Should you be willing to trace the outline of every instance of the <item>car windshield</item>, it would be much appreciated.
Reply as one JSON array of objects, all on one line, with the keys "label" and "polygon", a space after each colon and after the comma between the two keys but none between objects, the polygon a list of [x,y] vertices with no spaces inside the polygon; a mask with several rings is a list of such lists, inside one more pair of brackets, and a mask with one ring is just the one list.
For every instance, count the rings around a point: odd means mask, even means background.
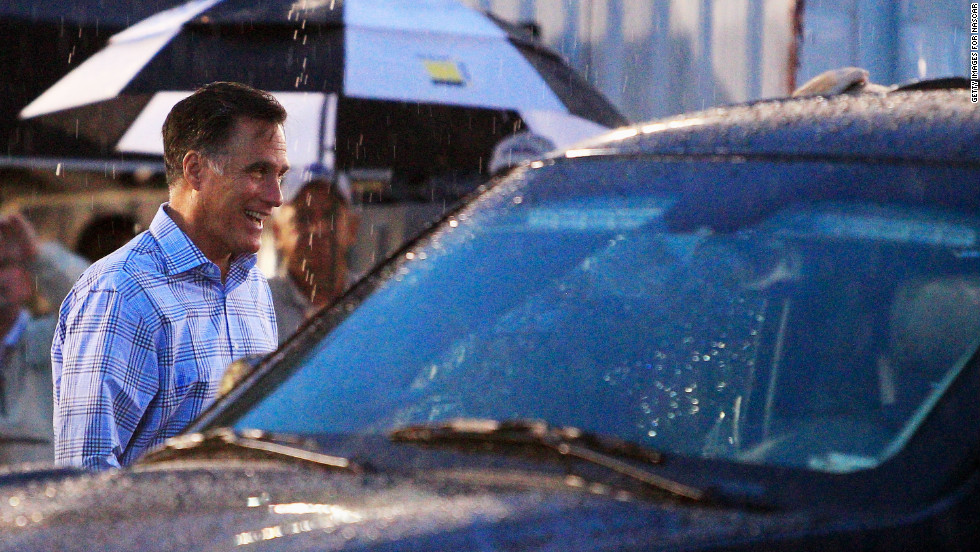
[{"label": "car windshield", "polygon": [[902,448],[976,348],[980,327],[980,217],[975,190],[977,169],[896,163],[615,157],[562,160],[518,172],[463,209],[387,268],[386,278],[258,396],[232,424],[236,427],[307,435],[383,433],[403,425],[461,418],[532,418],[611,435],[679,455],[842,472],[874,467]]}]

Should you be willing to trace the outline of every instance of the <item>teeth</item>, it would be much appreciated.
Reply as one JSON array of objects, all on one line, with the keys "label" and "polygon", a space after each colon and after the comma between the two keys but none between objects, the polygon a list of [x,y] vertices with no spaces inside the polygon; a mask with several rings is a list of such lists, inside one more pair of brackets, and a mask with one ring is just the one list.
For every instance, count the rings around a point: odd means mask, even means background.
[{"label": "teeth", "polygon": [[263,215],[257,211],[245,210],[245,214],[257,222],[261,225],[263,221]]}]

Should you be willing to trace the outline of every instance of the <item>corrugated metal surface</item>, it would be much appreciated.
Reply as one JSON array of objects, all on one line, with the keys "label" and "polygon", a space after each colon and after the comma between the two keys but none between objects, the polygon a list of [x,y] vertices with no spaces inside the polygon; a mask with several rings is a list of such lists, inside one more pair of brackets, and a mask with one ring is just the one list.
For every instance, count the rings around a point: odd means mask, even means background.
[{"label": "corrugated metal surface", "polygon": [[[462,0],[466,4],[514,22],[535,21],[540,27],[543,41],[563,55],[632,120],[644,120],[705,107],[788,94],[792,87],[827,69],[851,65],[867,67],[876,83],[902,82],[918,78],[967,74],[969,5],[967,0]],[[794,15],[799,14],[799,36],[794,27]]]},{"label": "corrugated metal surface", "polygon": [[800,83],[819,73],[823,68],[850,65],[862,66],[870,70],[872,80],[883,83],[904,82],[916,79],[956,75],[968,76],[969,0],[907,0],[899,2],[892,0],[806,0],[799,77]]}]

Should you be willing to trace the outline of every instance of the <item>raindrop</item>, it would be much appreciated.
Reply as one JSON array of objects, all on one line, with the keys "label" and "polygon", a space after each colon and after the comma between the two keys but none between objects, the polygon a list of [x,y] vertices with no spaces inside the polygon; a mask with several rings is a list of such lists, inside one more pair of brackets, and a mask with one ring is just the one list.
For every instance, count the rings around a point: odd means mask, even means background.
[{"label": "raindrop", "polygon": [[657,435],[657,431],[653,430],[651,430],[647,433],[649,437],[654,437]]}]

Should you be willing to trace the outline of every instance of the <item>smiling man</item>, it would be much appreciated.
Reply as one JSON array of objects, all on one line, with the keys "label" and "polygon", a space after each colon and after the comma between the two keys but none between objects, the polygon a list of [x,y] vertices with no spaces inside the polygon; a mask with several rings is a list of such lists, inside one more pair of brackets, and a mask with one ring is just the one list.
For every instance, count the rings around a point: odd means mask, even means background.
[{"label": "smiling man", "polygon": [[268,285],[255,265],[264,223],[282,202],[280,183],[289,166],[283,129],[286,112],[270,94],[237,83],[212,83],[175,105],[162,127],[170,201],[160,206],[148,230],[83,273],[62,305],[52,347],[54,398],[55,462],[100,470],[125,465],[179,432],[212,401],[226,366],[239,357],[272,351],[277,345],[276,321]]}]

